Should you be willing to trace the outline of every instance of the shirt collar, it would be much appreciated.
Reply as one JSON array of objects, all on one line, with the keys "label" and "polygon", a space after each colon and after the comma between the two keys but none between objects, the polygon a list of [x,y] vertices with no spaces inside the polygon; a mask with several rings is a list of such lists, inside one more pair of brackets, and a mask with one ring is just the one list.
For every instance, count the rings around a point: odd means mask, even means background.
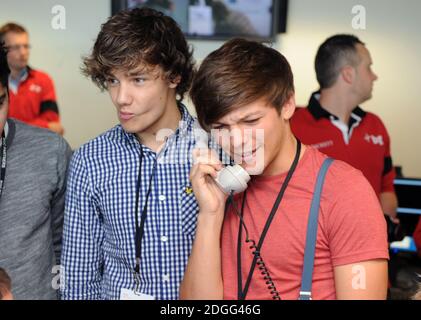
[{"label": "shirt collar", "polygon": [[29,67],[27,67],[22,70],[17,79],[12,79],[11,74],[9,77],[9,87],[13,92],[17,92],[18,86],[19,88],[20,83],[24,82],[28,77],[29,75]]},{"label": "shirt collar", "polygon": [[[308,110],[316,120],[321,120],[319,119],[324,118],[331,119],[332,117],[336,120],[338,120],[338,117],[332,114],[326,110],[321,106],[319,101],[320,97],[320,91],[319,91],[312,93],[308,106]],[[361,118],[361,119],[365,117],[366,113],[365,111],[358,106],[357,106],[353,109],[352,113],[356,115]],[[351,116],[350,120],[351,122],[353,118]]]},{"label": "shirt collar", "polygon": [[[176,136],[187,136],[189,133],[189,129],[192,125],[194,121],[194,119],[190,114],[184,104],[180,103],[177,104],[181,114],[181,119],[175,133]],[[138,141],[135,134],[133,133],[129,133],[127,132],[121,127],[125,137],[130,143],[135,143],[137,145]]]}]

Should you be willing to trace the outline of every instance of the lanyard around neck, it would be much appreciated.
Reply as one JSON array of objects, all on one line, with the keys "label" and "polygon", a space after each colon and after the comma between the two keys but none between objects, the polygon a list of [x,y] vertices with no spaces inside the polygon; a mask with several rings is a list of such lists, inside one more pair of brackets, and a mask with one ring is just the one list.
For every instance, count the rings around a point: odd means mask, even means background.
[{"label": "lanyard around neck", "polygon": [[4,187],[5,178],[6,174],[7,156],[7,152],[6,141],[5,132],[4,129],[1,138],[2,143],[1,148],[1,160],[0,179],[0,200],[1,198]]},{"label": "lanyard around neck", "polygon": [[246,297],[249,287],[256,265],[257,261],[260,256],[260,251],[264,241],[266,235],[275,215],[280,204],[282,200],[286,189],[298,164],[301,151],[301,143],[297,138],[297,147],[295,156],[294,160],[282,185],[271,211],[254,252],[254,257],[250,269],[246,282],[244,290],[242,286],[241,261],[241,245],[242,219],[244,211],[244,207],[246,196],[246,191],[244,192],[242,205],[241,212],[241,216],[240,220],[238,241],[237,246],[237,263],[238,271],[237,269],[238,281],[238,299],[243,301]]}]

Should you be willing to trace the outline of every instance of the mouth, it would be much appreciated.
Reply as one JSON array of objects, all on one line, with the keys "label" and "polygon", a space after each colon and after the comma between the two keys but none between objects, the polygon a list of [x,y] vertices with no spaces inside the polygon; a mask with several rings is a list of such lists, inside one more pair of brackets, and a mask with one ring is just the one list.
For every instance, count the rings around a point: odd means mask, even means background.
[{"label": "mouth", "polygon": [[133,118],[134,116],[134,114],[132,113],[119,112],[119,116],[120,120],[127,121]]},{"label": "mouth", "polygon": [[236,153],[233,154],[235,160],[236,159],[241,159],[242,162],[248,162],[252,160],[255,156],[257,151],[260,147],[258,147],[251,152],[243,153],[240,154]]}]

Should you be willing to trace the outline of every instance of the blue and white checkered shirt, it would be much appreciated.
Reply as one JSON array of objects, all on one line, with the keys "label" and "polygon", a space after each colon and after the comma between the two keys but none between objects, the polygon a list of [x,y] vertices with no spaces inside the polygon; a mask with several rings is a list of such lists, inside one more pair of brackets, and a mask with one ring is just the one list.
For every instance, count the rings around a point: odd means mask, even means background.
[{"label": "blue and white checkered shirt", "polygon": [[157,154],[139,143],[134,134],[127,133],[119,125],[81,147],[73,156],[70,166],[66,199],[62,255],[62,288],[61,293],[63,299],[119,299],[121,288],[133,290],[137,286],[132,273],[136,263],[135,254],[135,200],[141,148],[144,154],[142,164],[139,208],[143,208],[150,178],[152,174],[152,189],[148,202],[141,256],[140,275],[140,292],[151,295],[158,299],[178,299],[179,288],[191,250],[195,232],[198,207],[190,187],[189,172],[192,164],[191,152],[195,145],[194,128],[196,121],[181,104],[182,120],[176,132],[168,138],[162,150]]}]

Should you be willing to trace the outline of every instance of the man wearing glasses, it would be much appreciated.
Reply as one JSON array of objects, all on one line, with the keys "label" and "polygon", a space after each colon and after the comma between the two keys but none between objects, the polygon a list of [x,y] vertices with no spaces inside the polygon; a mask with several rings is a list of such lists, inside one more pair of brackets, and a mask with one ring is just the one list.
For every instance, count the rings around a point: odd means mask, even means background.
[{"label": "man wearing glasses", "polygon": [[30,46],[28,33],[24,27],[14,23],[8,23],[0,28],[0,42],[4,42],[8,52],[7,58],[11,74],[9,79],[10,107],[8,116],[22,121],[28,124],[49,129],[59,134],[63,135],[64,131],[60,121],[59,113],[53,81],[46,73],[30,68],[28,65]]}]

